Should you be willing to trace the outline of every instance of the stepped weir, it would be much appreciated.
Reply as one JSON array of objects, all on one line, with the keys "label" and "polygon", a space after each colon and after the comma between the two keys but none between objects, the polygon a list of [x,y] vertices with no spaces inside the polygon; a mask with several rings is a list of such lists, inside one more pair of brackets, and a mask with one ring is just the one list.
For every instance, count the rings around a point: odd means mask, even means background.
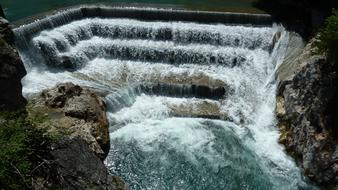
[{"label": "stepped weir", "polygon": [[305,182],[295,164],[283,151],[277,141],[278,137],[274,115],[276,87],[274,73],[277,67],[283,60],[288,42],[288,33],[283,27],[273,23],[270,15],[209,12],[154,8],[93,6],[81,6],[48,15],[34,22],[15,28],[16,43],[28,73],[23,81],[25,97],[28,97],[60,82],[71,82],[94,90],[101,95],[107,106],[110,125],[111,150],[105,162],[111,173],[122,177],[130,189],[250,189],[311,189],[312,187]]}]

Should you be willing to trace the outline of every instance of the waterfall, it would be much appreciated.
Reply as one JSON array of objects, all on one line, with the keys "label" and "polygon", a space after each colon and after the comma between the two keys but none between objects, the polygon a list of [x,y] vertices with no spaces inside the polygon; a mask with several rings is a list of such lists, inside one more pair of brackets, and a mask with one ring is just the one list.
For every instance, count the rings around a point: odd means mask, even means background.
[{"label": "waterfall", "polygon": [[170,9],[150,8],[128,7],[91,6],[86,6],[76,7],[61,11],[51,15],[46,15],[46,17],[42,17],[32,23],[28,23],[22,27],[17,28],[15,31],[21,40],[17,40],[19,43],[23,39],[31,38],[35,34],[44,30],[51,29],[64,25],[77,20],[82,20],[86,18],[121,18],[140,19],[148,21],[182,21],[193,22],[195,21],[207,23],[216,23],[239,24],[272,25],[272,20],[269,15],[259,14],[233,13],[212,12],[204,11],[198,11],[178,10]]},{"label": "waterfall", "polygon": [[23,82],[25,96],[29,97],[60,82],[71,82],[92,89],[102,96],[106,104],[110,127],[111,149],[105,162],[110,172],[123,178],[130,189],[300,189],[315,189],[303,179],[300,170],[291,158],[287,156],[278,142],[279,135],[274,114],[276,87],[274,73],[277,67],[283,60],[288,42],[288,33],[283,27],[272,23],[270,16],[262,15],[238,14],[159,9],[108,7],[93,7],[83,6],[58,13],[15,29],[16,43],[28,73]]}]

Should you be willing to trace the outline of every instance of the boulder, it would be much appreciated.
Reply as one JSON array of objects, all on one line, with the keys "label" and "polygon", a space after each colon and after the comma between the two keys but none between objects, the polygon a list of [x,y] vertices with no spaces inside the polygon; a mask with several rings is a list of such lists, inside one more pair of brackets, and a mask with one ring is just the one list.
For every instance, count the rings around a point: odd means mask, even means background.
[{"label": "boulder", "polygon": [[104,159],[108,152],[109,148],[109,140],[108,121],[105,108],[104,103],[95,93],[87,89],[85,89],[71,83],[62,83],[64,84],[59,84],[54,88],[45,90],[39,95],[31,99],[27,108],[28,114],[30,118],[38,118],[42,116],[42,122],[40,125],[41,128],[45,128],[52,133],[61,135],[66,134],[72,137],[79,137],[86,141],[91,149],[95,152],[98,157]]}]

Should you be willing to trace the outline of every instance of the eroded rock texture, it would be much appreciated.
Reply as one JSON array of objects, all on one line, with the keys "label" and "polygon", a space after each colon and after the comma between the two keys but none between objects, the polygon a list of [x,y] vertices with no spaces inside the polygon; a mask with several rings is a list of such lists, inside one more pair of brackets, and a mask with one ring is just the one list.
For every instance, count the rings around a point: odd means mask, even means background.
[{"label": "eroded rock texture", "polygon": [[39,175],[34,177],[32,189],[39,190],[59,189],[72,190],[125,190],[126,188],[123,181],[118,177],[109,175],[105,166],[102,162],[89,147],[86,141],[79,137],[66,137],[59,140],[51,146],[50,157],[48,163],[44,165],[45,170]]},{"label": "eroded rock texture", "polygon": [[280,122],[281,134],[280,142],[285,145],[287,151],[294,157],[304,170],[305,174],[312,180],[324,188],[333,188],[338,186],[338,127],[337,123],[338,113],[337,105],[338,96],[337,75],[336,70],[332,64],[328,63],[324,56],[314,54],[315,49],[312,40],[304,49],[299,56],[295,56],[293,60],[287,60],[292,64],[297,65],[293,71],[289,73],[288,77],[283,78],[280,82],[277,103],[277,115]]},{"label": "eroded rock texture", "polygon": [[50,169],[43,172],[35,181],[33,189],[95,189],[100,190],[102,189],[121,190],[126,188],[122,180],[118,177],[109,175],[105,166],[102,161],[105,158],[109,148],[109,141],[108,122],[103,101],[93,92],[71,83],[62,83],[51,89],[45,90],[40,94],[30,100],[27,107],[28,117],[38,121],[38,127],[46,129],[48,134],[57,138],[48,151],[50,158],[48,158]]},{"label": "eroded rock texture", "polygon": [[64,84],[59,84],[54,88],[45,90],[38,96],[32,99],[27,107],[30,118],[42,118],[43,122],[39,127],[47,128],[50,132],[62,135],[66,134],[72,137],[80,137],[88,143],[90,147],[102,160],[108,152],[109,148],[109,141],[108,120],[106,116],[105,107],[103,101],[93,92],[87,89],[85,89],[71,83],[62,83]]}]

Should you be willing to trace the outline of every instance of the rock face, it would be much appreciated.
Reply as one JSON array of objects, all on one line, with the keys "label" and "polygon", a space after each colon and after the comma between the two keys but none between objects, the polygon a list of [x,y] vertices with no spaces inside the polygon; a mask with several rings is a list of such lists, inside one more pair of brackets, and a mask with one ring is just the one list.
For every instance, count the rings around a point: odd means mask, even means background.
[{"label": "rock face", "polygon": [[52,163],[50,163],[49,168],[39,177],[35,179],[32,189],[39,190],[55,189],[78,190],[90,189],[97,190],[125,190],[126,188],[122,180],[118,177],[109,175],[105,166],[103,163],[88,146],[87,142],[79,137],[65,137],[52,145],[51,157]]},{"label": "rock face", "polygon": [[58,84],[55,88],[43,91],[40,95],[32,99],[27,107],[29,117],[34,118],[42,118],[43,122],[40,127],[46,128],[51,132],[56,133],[61,135],[66,134],[72,137],[80,137],[86,141],[94,152],[102,159],[104,159],[109,149],[109,139],[108,122],[103,101],[94,93],[88,89],[84,89],[71,83],[65,83],[63,84]]},{"label": "rock face", "polygon": [[62,174],[63,181],[57,185],[60,185],[60,189],[94,189],[121,190],[126,189],[124,183],[118,177],[109,175],[105,166],[101,160],[88,148],[88,144],[82,139],[79,136],[74,138],[66,138],[62,140],[55,144],[51,153],[55,159],[58,165],[59,172],[58,173]]},{"label": "rock face", "polygon": [[276,112],[279,119],[279,126],[281,130],[280,142],[285,145],[286,149],[296,160],[303,169],[305,174],[312,180],[324,188],[331,188],[338,187],[338,144],[337,140],[338,134],[337,116],[338,110],[337,97],[338,93],[336,69],[326,61],[325,56],[321,55],[315,55],[314,52],[313,40],[301,52],[286,63],[293,65],[293,69],[288,73],[280,71],[279,76],[280,84],[279,86]]},{"label": "rock face", "polygon": [[109,175],[105,166],[102,161],[108,152],[109,148],[109,143],[108,122],[103,101],[93,92],[71,83],[59,84],[54,88],[42,92],[41,94],[29,101],[27,108],[28,117],[39,121],[38,127],[46,129],[48,133],[54,135],[57,140],[52,144],[49,152],[52,162],[50,171],[44,172],[43,177],[37,177],[34,184],[34,189],[126,189],[125,185],[119,177]]},{"label": "rock face", "polygon": [[26,71],[14,45],[14,38],[13,33],[11,29],[7,20],[0,16],[0,92],[1,90],[0,97],[0,110],[16,110],[22,108],[26,105],[26,101],[22,95],[22,90],[21,79],[26,75]]}]

